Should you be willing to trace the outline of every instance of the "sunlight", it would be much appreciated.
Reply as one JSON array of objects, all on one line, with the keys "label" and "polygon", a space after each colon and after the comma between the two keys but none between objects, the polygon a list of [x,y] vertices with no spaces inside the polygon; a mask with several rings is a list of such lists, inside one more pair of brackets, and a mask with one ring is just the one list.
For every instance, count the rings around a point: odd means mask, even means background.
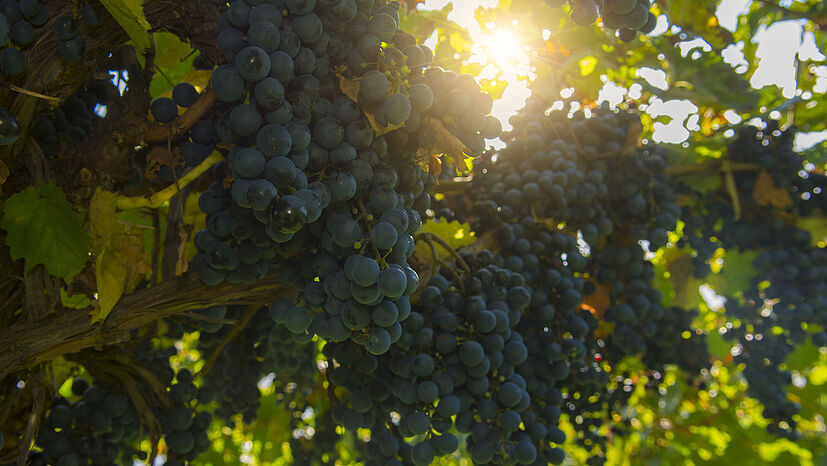
[{"label": "sunlight", "polygon": [[487,45],[487,50],[490,56],[500,63],[510,61],[514,59],[516,54],[520,52],[518,42],[511,32],[504,30],[497,30],[491,35]]},{"label": "sunlight", "polygon": [[504,29],[498,29],[489,34],[482,34],[478,36],[472,50],[480,62],[485,65],[492,64],[500,67],[504,72],[515,71],[520,68],[527,66],[529,61],[516,36],[511,31]]}]

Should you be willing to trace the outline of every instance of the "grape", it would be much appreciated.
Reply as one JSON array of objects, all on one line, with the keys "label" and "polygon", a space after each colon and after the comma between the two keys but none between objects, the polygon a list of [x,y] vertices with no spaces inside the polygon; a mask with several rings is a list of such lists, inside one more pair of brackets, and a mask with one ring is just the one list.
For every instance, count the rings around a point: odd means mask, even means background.
[{"label": "grape", "polygon": [[232,67],[220,67],[213,73],[211,82],[212,88],[218,99],[223,102],[233,102],[240,99],[244,90],[244,82],[240,74]]},{"label": "grape", "polygon": [[311,44],[320,40],[324,31],[321,19],[313,13],[295,17],[293,23],[293,29],[298,37],[304,43]]},{"label": "grape", "polygon": [[[256,138],[256,144],[258,149],[268,158],[280,158],[289,154],[292,143],[292,139],[290,133],[282,126],[275,124],[269,124],[262,127],[258,132]],[[288,174],[285,169],[282,173],[283,176],[279,176],[279,181],[286,180],[283,185],[291,185],[296,176]],[[284,164],[284,161],[279,161],[278,164]],[[291,169],[294,167],[291,161]],[[274,184],[282,184],[275,181]]]},{"label": "grape", "polygon": [[316,0],[286,0],[286,7],[292,11],[296,15],[306,15],[312,12],[316,5]]},{"label": "grape", "polygon": [[34,39],[34,33],[35,35],[34,27],[25,21],[17,21],[12,27],[12,39],[16,44],[21,45],[27,45],[31,43]]},{"label": "grape", "polygon": [[397,21],[392,17],[385,13],[377,13],[369,22],[367,32],[375,36],[380,40],[384,42],[391,42],[398,29]]},{"label": "grape", "polygon": [[279,28],[269,21],[259,21],[251,24],[247,32],[247,40],[250,45],[258,47],[263,50],[268,54],[276,51],[279,47],[281,39]]},{"label": "grape", "polygon": [[361,77],[360,82],[359,94],[367,100],[371,102],[377,102],[385,96],[389,89],[389,82],[385,74],[379,71],[373,70],[366,73]]},{"label": "grape", "polygon": [[344,138],[344,129],[341,123],[338,119],[331,117],[323,117],[317,121],[313,128],[314,140],[321,147],[329,150],[334,148],[340,144]]},{"label": "grape", "polygon": [[593,24],[597,21],[599,14],[598,8],[594,0],[581,0],[573,5],[572,16],[572,21],[579,26],[587,26]]},{"label": "grape", "polygon": [[77,24],[74,18],[68,15],[60,15],[54,21],[53,26],[54,30],[60,39],[67,40],[74,38],[77,34]]},{"label": "grape", "polygon": [[11,37],[11,25],[6,17],[0,13],[0,46],[5,47],[8,43]]},{"label": "grape", "polygon": [[257,82],[263,79],[270,73],[271,67],[271,63],[269,55],[262,48],[254,46],[248,46],[239,51],[235,58],[235,66],[240,76],[245,80],[249,82]]},{"label": "grape", "polygon": [[173,87],[172,94],[172,99],[179,107],[191,107],[198,100],[199,94],[195,87],[189,83],[179,83]]},{"label": "grape", "polygon": [[290,331],[294,333],[303,333],[309,328],[311,321],[311,315],[307,310],[301,307],[292,307],[287,313],[285,320],[285,324]]},{"label": "grape", "polygon": [[247,199],[252,209],[258,211],[265,211],[271,204],[278,195],[276,188],[271,182],[261,179],[257,179],[247,188]]},{"label": "grape", "polygon": [[228,60],[234,60],[236,56],[245,46],[244,35],[242,31],[234,28],[228,28],[219,32],[217,39],[217,46]]},{"label": "grape", "polygon": [[474,341],[469,341],[460,345],[459,352],[460,358],[465,365],[469,367],[475,366],[481,363],[484,357],[484,351],[481,345]]},{"label": "grape", "polygon": [[397,241],[398,234],[396,229],[392,224],[383,221],[374,226],[371,231],[371,240],[378,249],[390,249]]},{"label": "grape", "polygon": [[379,280],[379,287],[383,294],[390,299],[394,299],[402,296],[407,286],[407,278],[404,271],[394,267],[390,267],[381,272]]},{"label": "grape", "polygon": [[416,112],[425,112],[432,107],[434,100],[434,96],[433,92],[429,86],[425,84],[416,84],[410,87],[409,92],[412,110]]},{"label": "grape", "polygon": [[165,97],[159,97],[152,101],[150,108],[153,118],[160,123],[168,123],[174,120],[178,117],[178,108],[176,104],[172,99]]},{"label": "grape", "polygon": [[373,322],[382,327],[390,327],[397,321],[398,315],[398,307],[390,301],[384,300],[373,309],[371,316]]},{"label": "grape", "polygon": [[634,9],[637,4],[637,0],[609,0],[605,2],[605,7],[612,12],[619,15],[625,15],[629,13]]},{"label": "grape", "polygon": [[358,255],[350,255],[346,261],[344,267],[345,274],[350,281],[360,286],[370,286],[376,284],[380,277],[380,269],[378,264],[374,261],[366,257]]},{"label": "grape", "polygon": [[379,355],[386,353],[391,345],[391,338],[388,331],[380,327],[373,327],[368,333],[368,338],[365,344],[366,349],[372,354]]},{"label": "grape", "polygon": [[412,450],[411,457],[415,465],[428,465],[432,463],[435,457],[435,454],[430,442],[428,441],[424,441],[415,445]]},{"label": "grape", "polygon": [[243,1],[235,1],[230,3],[230,5],[226,12],[228,21],[234,26],[241,29],[246,28],[249,24],[249,19],[252,9],[250,5]]},{"label": "grape", "polygon": [[301,47],[301,41],[297,34],[291,30],[287,29],[282,29],[281,41],[280,43],[279,50],[287,54],[291,59],[296,57]]},{"label": "grape", "polygon": [[0,107],[0,146],[3,146],[13,144],[19,137],[21,133],[21,126],[18,118],[5,107]]},{"label": "grape", "polygon": [[[97,8],[92,5],[85,5],[81,11],[81,16],[84,22],[88,25],[93,27],[99,25],[101,21],[100,13],[99,13]],[[35,13],[28,16],[34,16],[38,13]]]},{"label": "grape", "polygon": [[355,178],[351,175],[345,172],[340,171],[332,174],[328,181],[328,185],[332,198],[332,203],[340,203],[351,199],[356,193],[357,186]]},{"label": "grape", "polygon": [[288,234],[297,232],[305,225],[308,213],[305,205],[301,198],[291,195],[285,195],[273,202],[270,208],[274,226],[281,231]]},{"label": "grape", "polygon": [[280,28],[283,22],[283,17],[280,10],[275,6],[271,4],[260,4],[253,7],[248,17],[249,22],[251,25],[260,21],[266,21],[271,23]]},{"label": "grape", "polygon": [[22,52],[15,48],[9,47],[4,49],[0,53],[0,67],[7,75],[15,76],[19,75],[25,71],[26,67],[26,59]]},{"label": "grape", "polygon": [[241,104],[234,107],[230,114],[230,124],[233,132],[240,136],[250,136],[257,133],[262,123],[262,116],[252,104]]}]

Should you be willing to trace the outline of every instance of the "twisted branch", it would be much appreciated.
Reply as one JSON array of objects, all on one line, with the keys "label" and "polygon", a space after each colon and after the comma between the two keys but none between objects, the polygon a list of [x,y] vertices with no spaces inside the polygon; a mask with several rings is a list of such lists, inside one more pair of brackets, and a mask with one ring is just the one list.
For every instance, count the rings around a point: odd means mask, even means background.
[{"label": "twisted branch", "polygon": [[133,337],[130,332],[155,322],[159,319],[187,311],[217,305],[259,305],[268,304],[278,297],[290,296],[294,292],[291,287],[282,283],[273,274],[251,285],[237,285],[225,284],[214,287],[207,287],[202,284],[195,273],[191,272],[177,278],[124,296],[103,324],[92,325],[89,311],[74,311],[26,322],[18,322],[0,331],[0,379],[14,372],[30,369],[38,364],[66,354],[77,352],[87,348],[118,344]]}]

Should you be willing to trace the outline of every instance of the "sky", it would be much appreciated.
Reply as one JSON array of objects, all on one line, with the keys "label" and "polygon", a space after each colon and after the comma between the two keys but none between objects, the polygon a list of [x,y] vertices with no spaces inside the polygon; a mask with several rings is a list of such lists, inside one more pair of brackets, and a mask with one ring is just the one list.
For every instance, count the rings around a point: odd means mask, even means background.
[{"label": "sky", "polygon": [[[758,67],[750,79],[752,87],[778,86],[787,99],[796,95],[795,70],[794,66],[796,54],[803,60],[808,60],[812,71],[819,77],[816,92],[827,93],[827,65],[824,61],[826,57],[818,50],[812,33],[804,34],[801,23],[796,21],[783,21],[758,31],[754,38],[758,45],[757,56],[760,60]],[[505,79],[509,84],[500,100],[496,100],[492,113],[502,121],[505,129],[509,129],[508,118],[523,106],[530,93],[525,82],[515,78],[529,66],[528,56],[505,49],[503,37],[490,37],[483,34],[474,16],[477,7],[495,7],[498,0],[461,1],[439,0],[427,0],[420,8],[427,10],[440,9],[453,2],[453,11],[448,17],[469,31],[476,45],[474,59],[484,64],[491,59],[508,61],[514,66],[503,66]],[[688,100],[662,101],[654,98],[645,110],[654,117],[664,116],[671,117],[670,123],[655,123],[653,138],[657,143],[683,143],[695,131],[700,129],[697,124],[699,120],[698,107]],[[748,11],[752,0],[720,0],[716,13],[720,25],[732,31],[736,28],[739,15]],[[624,100],[626,96],[637,98],[642,87],[634,86],[629,90],[608,82],[598,97],[599,102],[605,100],[614,105]],[[745,44],[732,44],[721,55],[740,72],[746,71],[747,64],[742,51]],[[663,70],[643,69],[639,76],[654,86],[666,89],[668,85]],[[827,139],[827,131],[821,133],[799,134],[796,140],[797,149],[801,150]],[[682,48],[688,52],[697,47],[704,51],[712,50],[703,40],[683,44]],[[670,27],[665,16],[660,16],[657,28],[650,35],[664,34]],[[732,124],[741,120],[735,111],[725,113]],[[437,43],[435,34],[425,42],[432,47]],[[488,142],[495,147],[501,147],[503,143],[498,140]],[[781,4],[790,4],[794,0],[784,0]]]}]

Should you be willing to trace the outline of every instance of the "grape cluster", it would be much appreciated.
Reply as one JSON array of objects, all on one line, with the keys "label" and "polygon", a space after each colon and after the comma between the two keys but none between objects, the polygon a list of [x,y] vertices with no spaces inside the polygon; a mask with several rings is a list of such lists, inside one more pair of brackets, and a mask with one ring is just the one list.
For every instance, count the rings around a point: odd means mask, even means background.
[{"label": "grape cluster", "polygon": [[[196,236],[198,251],[194,263],[204,284],[251,282],[265,275],[277,257],[279,277],[301,290],[304,299],[287,307],[281,301],[273,305],[274,318],[296,334],[316,335],[337,341],[353,337],[375,354],[385,353],[399,331],[398,310],[418,286],[418,277],[406,260],[414,252],[413,234],[419,229],[421,213],[430,206],[431,177],[413,163],[413,157],[391,156],[386,139],[377,135],[374,121],[396,112],[394,104],[409,99],[400,82],[388,96],[389,88],[373,97],[369,69],[360,76],[359,104],[341,91],[329,69],[338,65],[366,29],[375,37],[400,37],[395,7],[352,3],[344,0],[333,5],[289,2],[283,9],[270,4],[251,5],[235,1],[222,18],[219,45],[232,65],[222,65],[213,74],[212,89],[226,110],[214,121],[221,140],[232,145],[227,163],[216,167],[214,184],[202,194],[199,204],[207,216],[207,229]],[[411,68],[381,65],[390,81],[399,81]],[[364,61],[349,67],[351,77],[355,69],[371,67]],[[380,53],[387,58],[396,50],[388,45]],[[408,55],[425,51],[417,46],[408,46]]]},{"label": "grape cluster", "polygon": [[[157,169],[157,177],[168,184],[183,176],[186,169],[196,167],[215,150],[216,137],[213,125],[208,119],[202,119],[192,125],[182,141],[172,147],[171,154],[166,143],[142,148],[135,158],[153,174]],[[153,100],[150,106],[150,113],[155,121],[162,124],[167,124],[176,120],[179,116],[179,108],[187,109],[193,106],[201,95],[193,84],[182,82],[173,87],[171,97],[159,97]],[[161,164],[153,164],[151,159],[157,160]]]},{"label": "grape cluster", "polygon": [[94,27],[100,24],[101,18],[97,5],[89,3],[80,10],[79,15],[62,15],[56,18],[53,24],[54,31],[60,39],[58,45],[58,51],[61,56],[68,61],[74,62],[78,62],[84,59],[86,52],[86,44],[79,32],[80,25],[79,20],[83,22],[86,26]]},{"label": "grape cluster", "polygon": [[[821,214],[826,206],[823,191],[827,186],[827,178],[793,150],[794,128],[779,130],[777,122],[769,121],[763,129],[751,126],[740,127],[726,154],[727,162],[740,164],[741,170],[731,172],[741,208],[740,218],[736,218],[731,197],[721,190],[699,196],[689,184],[681,187],[697,201],[688,205],[684,235],[679,245],[688,245],[698,253],[693,257],[697,277],[705,277],[711,271],[707,262],[717,248],[758,254],[753,263],[755,274],[750,285],[741,296],[728,296],[724,312],[732,320],[723,336],[734,343],[732,351],[736,361],[744,363],[744,375],[749,384],[748,393],[763,404],[765,417],[771,421],[767,431],[791,439],[798,438],[794,416],[800,411],[798,405],[787,397],[786,388],[791,382],[791,373],[783,367],[786,356],[810,337],[815,346],[827,346],[827,333],[818,330],[808,335],[807,328],[823,328],[827,322],[827,255],[823,247],[813,246],[811,234],[787,223],[777,212],[803,218]],[[760,202],[755,196],[768,189],[775,190],[779,197],[787,196],[789,201],[776,205]],[[728,269],[725,258],[724,273]]]},{"label": "grape cluster", "polygon": [[528,216],[545,219],[554,227],[562,223],[568,231],[579,231],[584,241],[596,246],[600,239],[617,230],[628,230],[635,239],[648,239],[653,250],[665,245],[668,240],[667,231],[673,230],[681,209],[676,203],[676,195],[664,173],[665,161],[656,152],[636,148],[636,136],[630,142],[629,138],[640,119],[632,112],[613,112],[604,106],[588,119],[583,112],[575,113],[572,119],[559,111],[544,115],[545,108],[539,100],[532,100],[520,113],[511,119],[514,129],[503,137],[510,143],[503,151],[480,159],[475,167],[473,204],[475,211],[485,225],[495,224],[498,220],[513,221]]},{"label": "grape cluster", "polygon": [[169,396],[172,402],[171,406],[166,408],[160,418],[160,422],[166,443],[169,451],[165,465],[170,466],[182,465],[208,450],[211,444],[207,435],[207,431],[212,420],[212,413],[204,411],[195,413],[190,406],[197,396],[197,389],[192,380],[192,373],[186,369],[180,369],[176,375],[176,382],[169,385]]},{"label": "grape cluster", "polygon": [[44,154],[49,157],[56,157],[69,149],[83,143],[93,132],[96,124],[104,118],[103,110],[106,105],[117,93],[111,81],[96,79],[91,79],[84,88],[79,89],[73,94],[59,107],[52,112],[42,113],[35,118],[30,131],[37,140],[40,147]]},{"label": "grape cluster", "polygon": [[[638,33],[647,34],[653,31],[657,24],[657,18],[650,11],[651,0],[568,0],[571,8],[571,18],[574,23],[580,26],[588,26],[593,24],[601,17],[603,27],[610,30],[617,30],[618,36],[623,42],[628,42],[634,39]],[[544,0],[550,7],[560,7],[567,3],[567,0]]]},{"label": "grape cluster", "polygon": [[35,443],[42,449],[29,455],[28,464],[35,465],[58,464],[63,465],[79,465],[83,464],[106,465],[118,462],[131,463],[134,456],[146,460],[146,453],[141,453],[130,446],[138,440],[141,430],[138,413],[129,399],[118,390],[103,384],[89,384],[85,379],[77,378],[72,381],[72,394],[77,398],[74,402],[60,397],[51,407]]},{"label": "grape cluster", "polygon": [[0,48],[0,69],[8,76],[18,76],[26,70],[27,60],[21,49],[28,47],[33,44],[35,37],[35,29],[44,26],[49,19],[48,8],[36,0],[8,0],[0,3]]},{"label": "grape cluster", "polygon": [[[773,247],[779,238],[788,233],[788,226],[781,219],[766,216],[764,206],[758,204],[752,195],[758,178],[756,171],[761,170],[771,178],[774,187],[787,192],[792,203],[786,208],[789,214],[807,217],[824,212],[827,207],[827,196],[822,194],[827,187],[827,176],[817,171],[815,165],[809,163],[799,154],[793,151],[794,128],[779,130],[777,122],[770,121],[764,129],[748,126],[740,127],[727,153],[727,160],[736,164],[747,164],[753,170],[732,171],[734,183],[740,195],[739,200],[742,205],[743,215],[737,220],[730,199],[722,190],[715,191],[702,202],[693,204],[686,215],[684,233],[681,245],[686,244],[698,252],[693,258],[696,268],[696,277],[705,277],[709,272],[707,261],[718,248],[747,250]],[[696,194],[691,186],[678,184],[687,194]]]},{"label": "grape cluster", "polygon": [[[198,393],[199,403],[218,402],[214,413],[229,425],[233,425],[235,414],[242,414],[243,421],[249,424],[255,420],[261,397],[258,382],[268,374],[273,372],[278,379],[273,383],[283,390],[288,381],[304,387],[312,386],[317,371],[315,361],[315,347],[307,336],[295,336],[282,325],[276,325],[272,313],[265,308],[259,308],[253,315],[242,331],[224,346],[220,347],[232,327],[208,322],[202,328],[197,349],[207,356],[219,351],[214,363],[204,377],[204,382]],[[237,306],[214,306],[201,312],[213,318],[240,320],[247,309]]]},{"label": "grape cluster", "polygon": [[334,421],[351,431],[361,427],[371,429],[371,439],[366,448],[367,464],[430,464],[436,457],[451,454],[459,448],[461,440],[453,431],[463,435],[466,448],[475,464],[514,462],[521,464],[561,463],[564,455],[561,449],[550,447],[550,442],[562,444],[566,435],[547,421],[555,414],[551,402],[545,410],[529,395],[527,381],[521,374],[528,357],[526,343],[516,328],[531,302],[532,294],[521,275],[493,264],[494,255],[484,250],[479,255],[463,254],[468,270],[463,277],[442,268],[422,290],[417,304],[406,311],[399,340],[387,354],[377,357],[350,342],[328,343],[323,350],[329,361],[328,377],[331,383],[346,390],[346,395],[330,411]]},{"label": "grape cluster", "polygon": [[[665,246],[682,210],[676,203],[677,195],[665,173],[665,161],[653,148],[637,148],[637,116],[630,112],[613,112],[604,107],[587,116],[582,111],[568,118],[561,112],[548,112],[539,100],[530,100],[526,108],[510,120],[515,128],[504,136],[508,147],[477,160],[469,196],[475,216],[475,229],[495,231],[500,251],[498,265],[522,274],[533,291],[531,309],[517,327],[528,341],[530,366],[539,369],[526,375],[532,400],[555,400],[565,413],[583,420],[575,424],[578,442],[593,454],[589,464],[605,463],[606,434],[600,428],[608,424],[615,436],[626,430],[623,414],[632,389],[627,377],[612,376],[612,365],[629,355],[642,355],[649,369],[660,370],[667,364],[677,364],[696,375],[708,362],[703,335],[682,336],[690,327],[694,311],[662,307],[662,294],[653,286],[654,270],[639,242],[646,240],[651,251]],[[584,297],[596,293],[608,302],[600,310],[581,304]],[[598,337],[598,317],[614,324],[611,330]]]},{"label": "grape cluster", "polygon": [[465,146],[467,155],[476,157],[482,154],[485,148],[485,139],[493,139],[499,137],[502,127],[498,119],[490,114],[493,106],[493,98],[482,90],[474,77],[468,74],[461,74],[436,67],[431,67],[411,80],[410,94],[413,110],[404,127],[390,132],[387,136],[392,153],[401,154],[409,158],[414,157],[420,148],[428,148],[434,146],[437,137],[435,123],[442,126]]}]

